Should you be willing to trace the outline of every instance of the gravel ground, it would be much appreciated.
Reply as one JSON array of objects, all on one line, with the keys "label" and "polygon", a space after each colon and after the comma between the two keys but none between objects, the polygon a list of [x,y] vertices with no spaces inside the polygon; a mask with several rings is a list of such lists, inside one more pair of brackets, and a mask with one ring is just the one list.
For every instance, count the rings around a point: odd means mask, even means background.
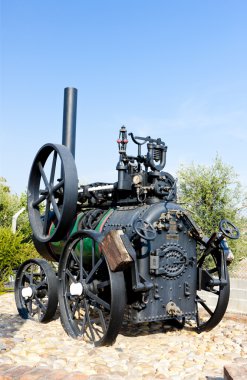
[{"label": "gravel ground", "polygon": [[233,319],[226,315],[224,319],[215,329],[210,332],[199,334],[186,330],[177,330],[173,328],[164,328],[161,323],[144,324],[140,325],[124,326],[114,345],[110,347],[95,348],[89,344],[78,340],[74,340],[66,335],[58,318],[47,324],[39,324],[30,320],[22,320],[16,312],[13,292],[0,296],[0,366],[29,366],[58,371],[65,370],[69,373],[83,373],[87,379],[130,379],[140,380],[163,379],[178,380],[223,379],[223,366],[231,364],[247,365],[247,318],[242,317]]}]

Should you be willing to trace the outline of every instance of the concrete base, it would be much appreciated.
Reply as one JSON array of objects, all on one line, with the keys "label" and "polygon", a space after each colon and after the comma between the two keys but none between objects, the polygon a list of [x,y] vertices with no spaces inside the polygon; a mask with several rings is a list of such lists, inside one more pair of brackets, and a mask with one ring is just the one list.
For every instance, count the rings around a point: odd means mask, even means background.
[{"label": "concrete base", "polygon": [[228,365],[224,367],[224,380],[246,380],[247,378],[247,365],[237,365],[231,364],[233,365]]},{"label": "concrete base", "polygon": [[230,294],[230,298],[228,307],[227,311],[247,314],[247,280],[241,279],[230,278],[230,290],[231,288]]},{"label": "concrete base", "polygon": [[[230,296],[229,303],[226,311],[230,313],[247,314],[247,280],[230,278]],[[208,292],[204,292],[202,298],[206,300],[209,306],[213,307],[215,306],[214,301],[215,303],[215,296],[211,294]]]}]

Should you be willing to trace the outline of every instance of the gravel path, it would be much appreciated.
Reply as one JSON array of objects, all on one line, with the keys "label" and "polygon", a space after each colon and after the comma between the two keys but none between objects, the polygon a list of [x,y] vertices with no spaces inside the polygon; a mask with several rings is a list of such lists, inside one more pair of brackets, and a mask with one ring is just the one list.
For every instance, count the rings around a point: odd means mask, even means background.
[{"label": "gravel path", "polygon": [[20,365],[36,367],[53,370],[65,370],[71,372],[78,371],[84,374],[89,379],[121,379],[142,380],[163,379],[178,380],[223,379],[223,367],[232,363],[247,364],[247,318],[236,320],[226,318],[211,332],[199,334],[185,330],[176,330],[172,328],[165,328],[160,323],[144,324],[137,326],[125,326],[119,335],[115,344],[111,347],[95,348],[82,341],[74,340],[66,335],[58,319],[46,324],[39,324],[29,320],[24,321],[17,314],[13,294],[10,293],[0,296],[0,367],[6,365],[16,366]]}]

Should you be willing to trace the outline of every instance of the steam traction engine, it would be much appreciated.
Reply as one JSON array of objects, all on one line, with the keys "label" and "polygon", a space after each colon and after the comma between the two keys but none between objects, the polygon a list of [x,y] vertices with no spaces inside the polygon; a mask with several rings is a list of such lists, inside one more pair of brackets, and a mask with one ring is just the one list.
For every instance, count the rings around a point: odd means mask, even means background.
[{"label": "steam traction engine", "polygon": [[[225,237],[235,239],[239,238],[239,230],[227,220],[220,221],[220,231],[209,238],[204,237],[189,215],[176,201],[176,180],[165,170],[167,146],[161,139],[143,138],[128,134],[125,127],[121,127],[118,140],[119,160],[117,164],[118,179],[116,183],[94,183],[78,187],[77,172],[74,159],[75,144],[76,90],[68,87],[65,91],[63,144],[46,144],[38,151],[31,169],[28,186],[28,208],[35,246],[43,258],[58,263],[53,270],[45,259],[31,259],[23,263],[18,270],[15,287],[15,294],[18,311],[22,317],[36,319],[40,322],[47,322],[53,318],[59,301],[61,322],[66,332],[74,338],[82,337],[98,346],[113,344],[124,321],[135,323],[161,321],[176,321],[182,328],[185,323],[198,332],[211,330],[220,322],[226,310],[229,298],[229,281]],[[137,146],[137,156],[129,156],[126,149],[129,137]],[[141,146],[147,146],[147,152],[143,155]]]}]

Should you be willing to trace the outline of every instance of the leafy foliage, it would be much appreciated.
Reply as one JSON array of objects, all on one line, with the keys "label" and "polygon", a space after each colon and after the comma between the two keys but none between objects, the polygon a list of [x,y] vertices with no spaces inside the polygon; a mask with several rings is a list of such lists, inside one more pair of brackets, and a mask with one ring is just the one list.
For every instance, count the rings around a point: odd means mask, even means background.
[{"label": "leafy foliage", "polygon": [[11,229],[13,215],[23,207],[26,207],[26,195],[22,194],[19,198],[17,195],[12,195],[5,179],[0,176],[0,289],[8,279],[8,278],[19,265],[24,261],[32,257],[37,257],[37,253],[33,245],[31,238],[32,234],[28,219],[28,215],[26,209],[18,218],[17,230],[18,232],[14,234]]},{"label": "leafy foliage", "polygon": [[[230,241],[229,244],[234,254],[235,258],[234,262],[232,263],[236,264],[243,259],[247,257],[247,218],[243,216],[239,216],[241,217],[237,217],[236,224],[239,227],[240,231],[240,238],[237,240]],[[234,265],[232,267],[233,270]]]},{"label": "leafy foliage", "polygon": [[18,232],[14,235],[10,228],[6,227],[1,227],[0,230],[0,287],[2,287],[4,283],[8,280],[9,275],[13,274],[13,270],[18,268],[19,265],[26,260],[37,255],[33,246],[32,242],[24,243],[23,244],[24,236],[22,233]]},{"label": "leafy foliage", "polygon": [[7,180],[2,177],[0,177],[0,226],[5,227],[11,227],[12,217],[20,208],[18,195],[13,195],[10,193],[10,189],[7,185],[6,181]]},{"label": "leafy foliage", "polygon": [[205,235],[210,236],[213,232],[218,231],[220,219],[228,219],[239,227],[243,237],[237,241],[229,241],[230,246],[234,252],[235,257],[238,260],[247,255],[247,238],[244,232],[246,229],[247,219],[241,213],[246,206],[246,195],[240,183],[236,174],[231,166],[225,165],[217,155],[212,166],[195,165],[194,163],[188,167],[181,166],[178,173],[179,181],[179,201],[186,209],[190,211],[194,220],[201,228]]},{"label": "leafy foliage", "polygon": [[[26,208],[27,202],[27,196],[23,192],[19,198],[16,194],[11,194],[10,189],[7,184],[6,179],[0,176],[0,227],[7,227],[11,228],[13,215],[17,212],[22,208]],[[29,223],[27,210],[25,210],[18,218],[17,230],[23,233],[25,240],[31,241],[32,231]]]}]

